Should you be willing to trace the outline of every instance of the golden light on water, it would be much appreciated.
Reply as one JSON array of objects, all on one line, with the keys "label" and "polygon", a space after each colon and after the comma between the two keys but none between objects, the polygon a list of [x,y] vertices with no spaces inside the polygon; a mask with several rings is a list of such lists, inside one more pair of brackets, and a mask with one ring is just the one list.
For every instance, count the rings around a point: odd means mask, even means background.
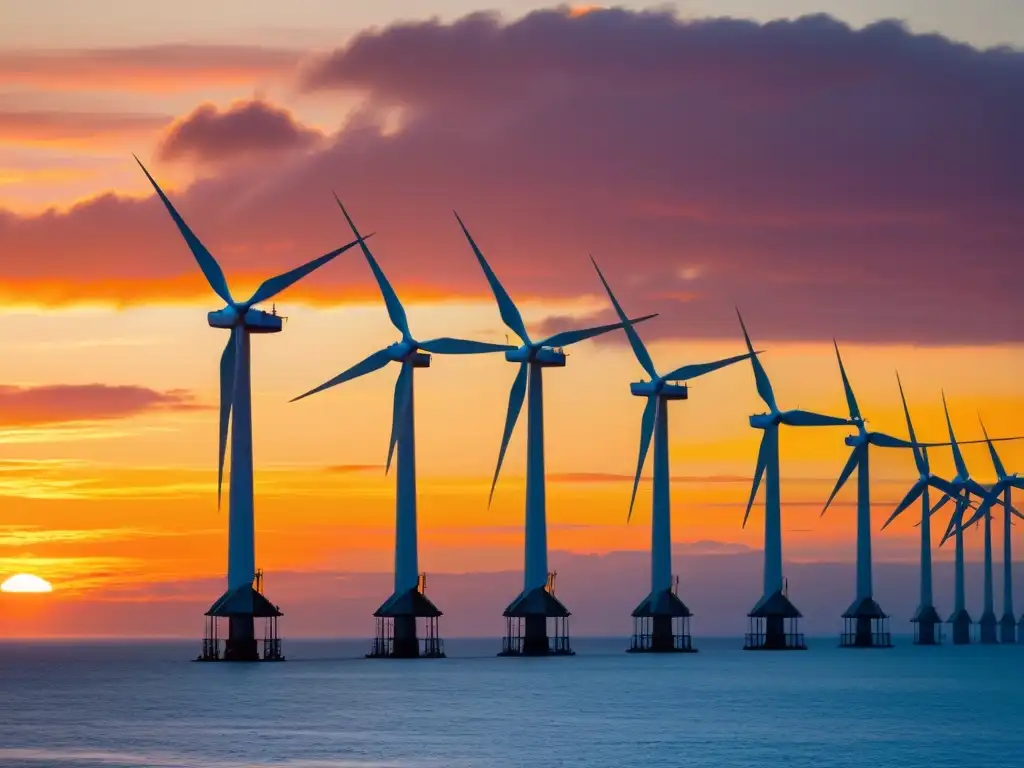
[{"label": "golden light on water", "polygon": [[50,583],[44,579],[33,574],[20,573],[7,578],[0,586],[0,591],[8,593],[45,593],[52,592],[52,587]]}]

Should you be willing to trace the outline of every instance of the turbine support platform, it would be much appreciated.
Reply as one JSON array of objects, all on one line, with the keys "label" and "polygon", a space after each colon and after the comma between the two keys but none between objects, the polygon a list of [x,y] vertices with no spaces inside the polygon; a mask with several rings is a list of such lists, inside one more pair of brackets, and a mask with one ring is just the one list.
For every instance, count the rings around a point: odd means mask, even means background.
[{"label": "turbine support platform", "polygon": [[802,615],[780,588],[771,595],[764,596],[748,614],[748,631],[745,637],[744,650],[806,650],[803,634],[799,630],[799,620]]},{"label": "turbine support platform", "polygon": [[575,654],[570,645],[568,618],[571,614],[545,585],[521,593],[504,611],[506,630],[499,656],[570,656]]},{"label": "turbine support platform", "polygon": [[889,630],[889,618],[872,597],[855,600],[843,615],[844,627],[840,642],[840,647],[849,648],[889,648],[893,647]]},{"label": "turbine support platform", "polygon": [[919,606],[911,621],[914,626],[914,633],[913,644],[918,645],[940,645],[943,639],[942,634],[941,619],[935,608],[931,605]]},{"label": "turbine support platform", "polygon": [[443,614],[420,590],[418,586],[401,593],[394,593],[374,614],[376,621],[376,635],[366,658],[445,658],[444,645],[439,636],[439,619]]},{"label": "turbine support platform", "polygon": [[948,623],[953,624],[953,645],[966,645],[971,643],[971,629],[972,621],[966,609],[961,609],[950,616]]},{"label": "turbine support platform", "polygon": [[1017,640],[1018,644],[1024,644],[1024,615],[1022,615],[1017,625]]},{"label": "turbine support platform", "polygon": [[692,653],[697,651],[692,646],[689,621],[693,614],[672,589],[666,589],[659,592],[649,594],[633,612],[633,633],[628,653]]},{"label": "turbine support platform", "polygon": [[[201,654],[195,661],[284,661],[278,629],[278,619],[283,613],[259,591],[249,583],[228,591],[217,600],[206,613],[206,625]],[[264,625],[262,650],[259,646],[255,630],[256,618],[262,620]],[[227,638],[221,641],[221,621],[227,619]]]},{"label": "turbine support platform", "polygon": [[1012,613],[1007,613],[1000,619],[999,626],[999,642],[1003,644],[1017,644],[1017,627],[1016,620]]},{"label": "turbine support platform", "polygon": [[996,618],[994,611],[987,611],[983,613],[978,622],[979,630],[979,640],[981,644],[999,644],[999,623]]}]

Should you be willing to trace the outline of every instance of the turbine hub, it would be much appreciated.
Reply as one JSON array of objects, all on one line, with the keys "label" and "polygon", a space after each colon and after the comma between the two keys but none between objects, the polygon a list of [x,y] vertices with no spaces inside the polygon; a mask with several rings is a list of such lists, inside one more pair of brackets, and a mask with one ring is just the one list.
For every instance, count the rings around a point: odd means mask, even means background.
[{"label": "turbine hub", "polygon": [[566,360],[566,355],[562,352],[551,347],[531,346],[524,345],[516,349],[505,352],[505,357],[509,362],[520,363],[528,362],[543,367],[564,367]]},{"label": "turbine hub", "polygon": [[239,326],[244,327],[249,333],[274,333],[282,331],[282,319],[275,311],[270,313],[249,307],[245,304],[229,305],[221,310],[208,312],[208,322],[211,327],[231,330]]},{"label": "turbine hub", "polygon": [[775,413],[765,413],[749,416],[749,422],[751,427],[757,429],[767,429],[778,425],[781,421],[781,414]]}]

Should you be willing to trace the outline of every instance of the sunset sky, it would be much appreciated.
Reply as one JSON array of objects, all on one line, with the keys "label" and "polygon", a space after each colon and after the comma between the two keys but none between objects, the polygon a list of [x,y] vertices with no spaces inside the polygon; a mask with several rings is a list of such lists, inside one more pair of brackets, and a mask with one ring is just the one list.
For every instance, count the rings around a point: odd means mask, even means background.
[{"label": "sunset sky", "polygon": [[[226,515],[216,503],[218,362],[226,335],[207,326],[206,312],[221,306],[131,155],[142,159],[225,269],[234,294],[347,242],[349,234],[330,194],[334,189],[366,232],[420,339],[449,335],[504,343],[506,332],[482,275],[450,212],[457,208],[534,331],[605,322],[612,313],[586,255],[593,253],[629,314],[661,313],[640,328],[660,369],[741,353],[738,304],[783,406],[846,414],[831,338],[837,338],[862,409],[875,429],[906,435],[894,372],[899,368],[920,437],[945,440],[940,393],[944,388],[959,438],[980,438],[979,412],[991,434],[1024,434],[1024,312],[1020,304],[1024,210],[1024,11],[1011,2],[942,0],[731,0],[545,9],[528,0],[347,3],[183,0],[157,7],[120,0],[6,0],[0,22],[0,350],[0,578],[26,571],[54,582],[51,596],[0,596],[8,609],[0,635],[199,634],[201,613],[218,596],[226,566]],[[395,371],[389,368],[297,404],[287,402],[397,338],[363,258],[352,250],[277,300],[286,331],[252,344],[258,565],[268,572],[268,593],[286,611],[312,589],[373,608],[388,595],[385,580],[364,595],[354,574],[389,573],[393,562],[394,482],[384,474]],[[432,575],[521,569],[526,418],[513,439],[492,508],[487,498],[514,368],[498,356],[436,359],[416,382],[421,567]],[[574,558],[647,549],[651,484],[642,485],[632,524],[625,521],[643,403],[628,393],[643,372],[620,334],[572,347],[568,367],[545,374],[551,564],[571,590]],[[764,410],[747,364],[699,380],[670,416],[676,570],[687,552],[737,552],[761,546],[762,511],[740,528],[759,439],[746,417]],[[788,430],[782,436],[785,555],[801,564],[852,561],[854,483],[823,519],[818,513],[847,457],[843,429]],[[916,478],[911,456],[875,451],[872,468],[876,529]],[[879,561],[916,563],[914,512],[875,539]],[[993,467],[983,446],[964,451],[976,478],[989,481]],[[327,632],[311,611],[288,624],[290,635]],[[1024,469],[1024,442],[999,448],[1009,470]],[[329,631],[361,636],[371,627],[359,619]],[[167,610],[144,627],[131,619],[156,604]],[[836,604],[852,599],[853,584],[835,582]],[[623,559],[641,584],[647,559]],[[948,452],[938,451],[934,468],[952,475]]]}]

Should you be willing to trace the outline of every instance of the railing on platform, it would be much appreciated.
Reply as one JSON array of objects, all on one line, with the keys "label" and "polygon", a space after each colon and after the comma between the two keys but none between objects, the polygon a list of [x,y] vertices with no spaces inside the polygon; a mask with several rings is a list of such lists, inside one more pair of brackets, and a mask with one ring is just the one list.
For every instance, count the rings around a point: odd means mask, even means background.
[{"label": "railing on platform", "polygon": [[[649,633],[641,633],[632,636],[631,641],[630,650],[637,651],[647,651],[653,649],[653,634]],[[688,634],[674,634],[672,637],[672,646],[674,650],[685,651],[692,651],[692,636]]]},{"label": "railing on platform", "polygon": [[768,633],[764,632],[753,632],[745,634],[745,642],[744,649],[750,650],[757,649],[779,648],[794,649],[805,649],[804,634],[797,632],[787,632],[780,635],[772,635],[773,642],[778,638],[782,638],[782,643],[775,642],[768,644]]}]

